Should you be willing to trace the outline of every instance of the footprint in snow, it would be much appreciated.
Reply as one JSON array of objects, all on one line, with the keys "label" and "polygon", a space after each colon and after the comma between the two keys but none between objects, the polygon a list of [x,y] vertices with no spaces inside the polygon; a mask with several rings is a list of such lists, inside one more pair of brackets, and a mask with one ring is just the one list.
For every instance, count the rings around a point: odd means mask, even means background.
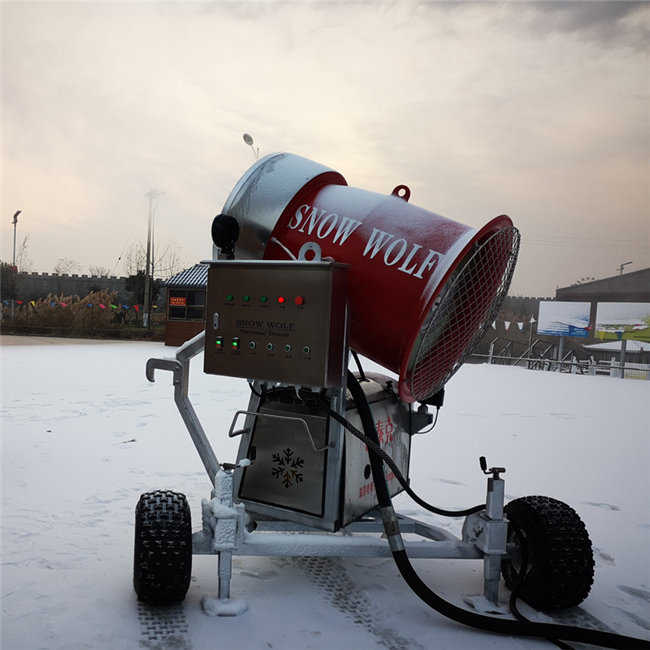
[{"label": "footprint in snow", "polygon": [[599,508],[614,511],[621,511],[619,506],[603,502],[583,501],[584,504],[593,506]]},{"label": "footprint in snow", "polygon": [[631,596],[637,599],[650,603],[650,591],[640,588],[630,586],[626,585],[619,585],[618,589]]},{"label": "footprint in snow", "polygon": [[599,548],[594,547],[594,551],[597,558],[602,561],[605,565],[615,566],[615,558]]},{"label": "footprint in snow", "polygon": [[641,617],[634,613],[623,609],[619,608],[630,620],[640,627],[646,630],[650,630],[650,621]]},{"label": "footprint in snow", "polygon": [[438,478],[440,477],[434,477],[433,480],[443,483],[453,485],[464,486],[465,484],[464,483],[448,479]]},{"label": "footprint in snow", "polygon": [[257,579],[264,580],[268,580],[278,575],[277,571],[271,570],[256,572],[246,571],[240,571],[240,575]]}]

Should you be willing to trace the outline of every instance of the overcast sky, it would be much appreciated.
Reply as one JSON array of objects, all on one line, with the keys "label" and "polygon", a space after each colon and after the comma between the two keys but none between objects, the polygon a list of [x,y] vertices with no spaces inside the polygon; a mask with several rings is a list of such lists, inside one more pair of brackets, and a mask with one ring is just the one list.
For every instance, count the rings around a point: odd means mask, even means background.
[{"label": "overcast sky", "polygon": [[521,231],[523,243],[511,294],[546,296],[583,278],[616,276],[619,265],[632,260],[626,272],[650,266],[650,3],[615,2],[219,2],[2,2],[2,261],[12,261],[13,214],[20,209],[17,233],[18,247],[27,235],[32,271],[52,272],[60,258],[76,261],[82,274],[93,264],[124,275],[122,259],[133,243],[146,243],[149,191],[162,192],[155,202],[155,239],[160,246],[175,245],[186,267],[211,255],[210,225],[239,177],[256,159],[241,134],[250,132],[261,155],[281,151],[303,155],[340,171],[350,185],[385,194],[401,183],[411,187],[411,203],[476,228],[506,212]]}]

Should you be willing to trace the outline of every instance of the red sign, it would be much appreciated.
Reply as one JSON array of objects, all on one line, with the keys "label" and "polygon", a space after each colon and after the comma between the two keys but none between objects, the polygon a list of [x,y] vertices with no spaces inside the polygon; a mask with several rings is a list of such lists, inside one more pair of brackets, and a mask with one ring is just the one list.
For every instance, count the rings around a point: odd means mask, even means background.
[{"label": "red sign", "polygon": [[175,297],[171,296],[169,300],[170,307],[171,306],[186,306],[187,304],[187,298],[185,297]]}]

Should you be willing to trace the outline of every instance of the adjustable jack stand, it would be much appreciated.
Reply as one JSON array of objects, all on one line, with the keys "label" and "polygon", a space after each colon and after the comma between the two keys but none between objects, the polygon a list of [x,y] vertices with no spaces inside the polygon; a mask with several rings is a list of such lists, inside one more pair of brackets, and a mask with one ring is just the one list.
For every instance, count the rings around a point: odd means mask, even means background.
[{"label": "adjustable jack stand", "polygon": [[202,599],[202,607],[207,614],[220,616],[235,616],[244,612],[248,606],[244,599],[230,599],[230,586],[232,574],[232,560],[233,552],[239,544],[243,542],[244,532],[243,526],[245,514],[243,505],[233,503],[233,474],[236,468],[248,464],[244,460],[238,465],[224,464],[216,476],[211,501],[202,499],[203,531],[194,537],[195,543],[210,539],[210,548],[204,551],[218,554],[218,595],[217,599],[206,596]]},{"label": "adjustable jack stand", "polygon": [[481,468],[484,473],[492,476],[488,479],[485,511],[468,516],[463,524],[462,537],[463,541],[474,543],[476,547],[484,553],[484,597],[494,604],[498,604],[498,596],[502,557],[507,553],[507,530],[508,522],[504,517],[505,482],[499,475],[506,472],[505,468],[499,467],[493,467],[488,469],[486,460],[483,456],[479,458]]}]

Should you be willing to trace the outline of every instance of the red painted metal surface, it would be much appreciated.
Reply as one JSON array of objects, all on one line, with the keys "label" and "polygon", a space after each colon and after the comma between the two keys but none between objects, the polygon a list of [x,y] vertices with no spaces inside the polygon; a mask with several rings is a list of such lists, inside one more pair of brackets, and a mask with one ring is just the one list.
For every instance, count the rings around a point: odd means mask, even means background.
[{"label": "red painted metal surface", "polygon": [[[518,246],[518,234],[507,215],[497,217],[478,230],[408,203],[410,189],[401,184],[387,196],[347,186],[341,176],[332,184],[317,183],[317,176],[291,195],[280,213],[263,218],[274,224],[263,253],[264,259],[286,259],[291,254],[297,257],[303,243],[316,242],[323,255],[350,265],[348,277],[351,320],[350,347],[400,375],[399,394],[404,401],[420,401],[429,397],[440,388],[461,362],[496,309],[495,299],[502,300],[510,280]],[[257,215],[248,213],[239,221],[242,229],[255,228]],[[277,171],[279,186],[288,184],[279,167]],[[255,187],[243,188],[254,196]],[[267,179],[266,192],[274,184]]]}]

